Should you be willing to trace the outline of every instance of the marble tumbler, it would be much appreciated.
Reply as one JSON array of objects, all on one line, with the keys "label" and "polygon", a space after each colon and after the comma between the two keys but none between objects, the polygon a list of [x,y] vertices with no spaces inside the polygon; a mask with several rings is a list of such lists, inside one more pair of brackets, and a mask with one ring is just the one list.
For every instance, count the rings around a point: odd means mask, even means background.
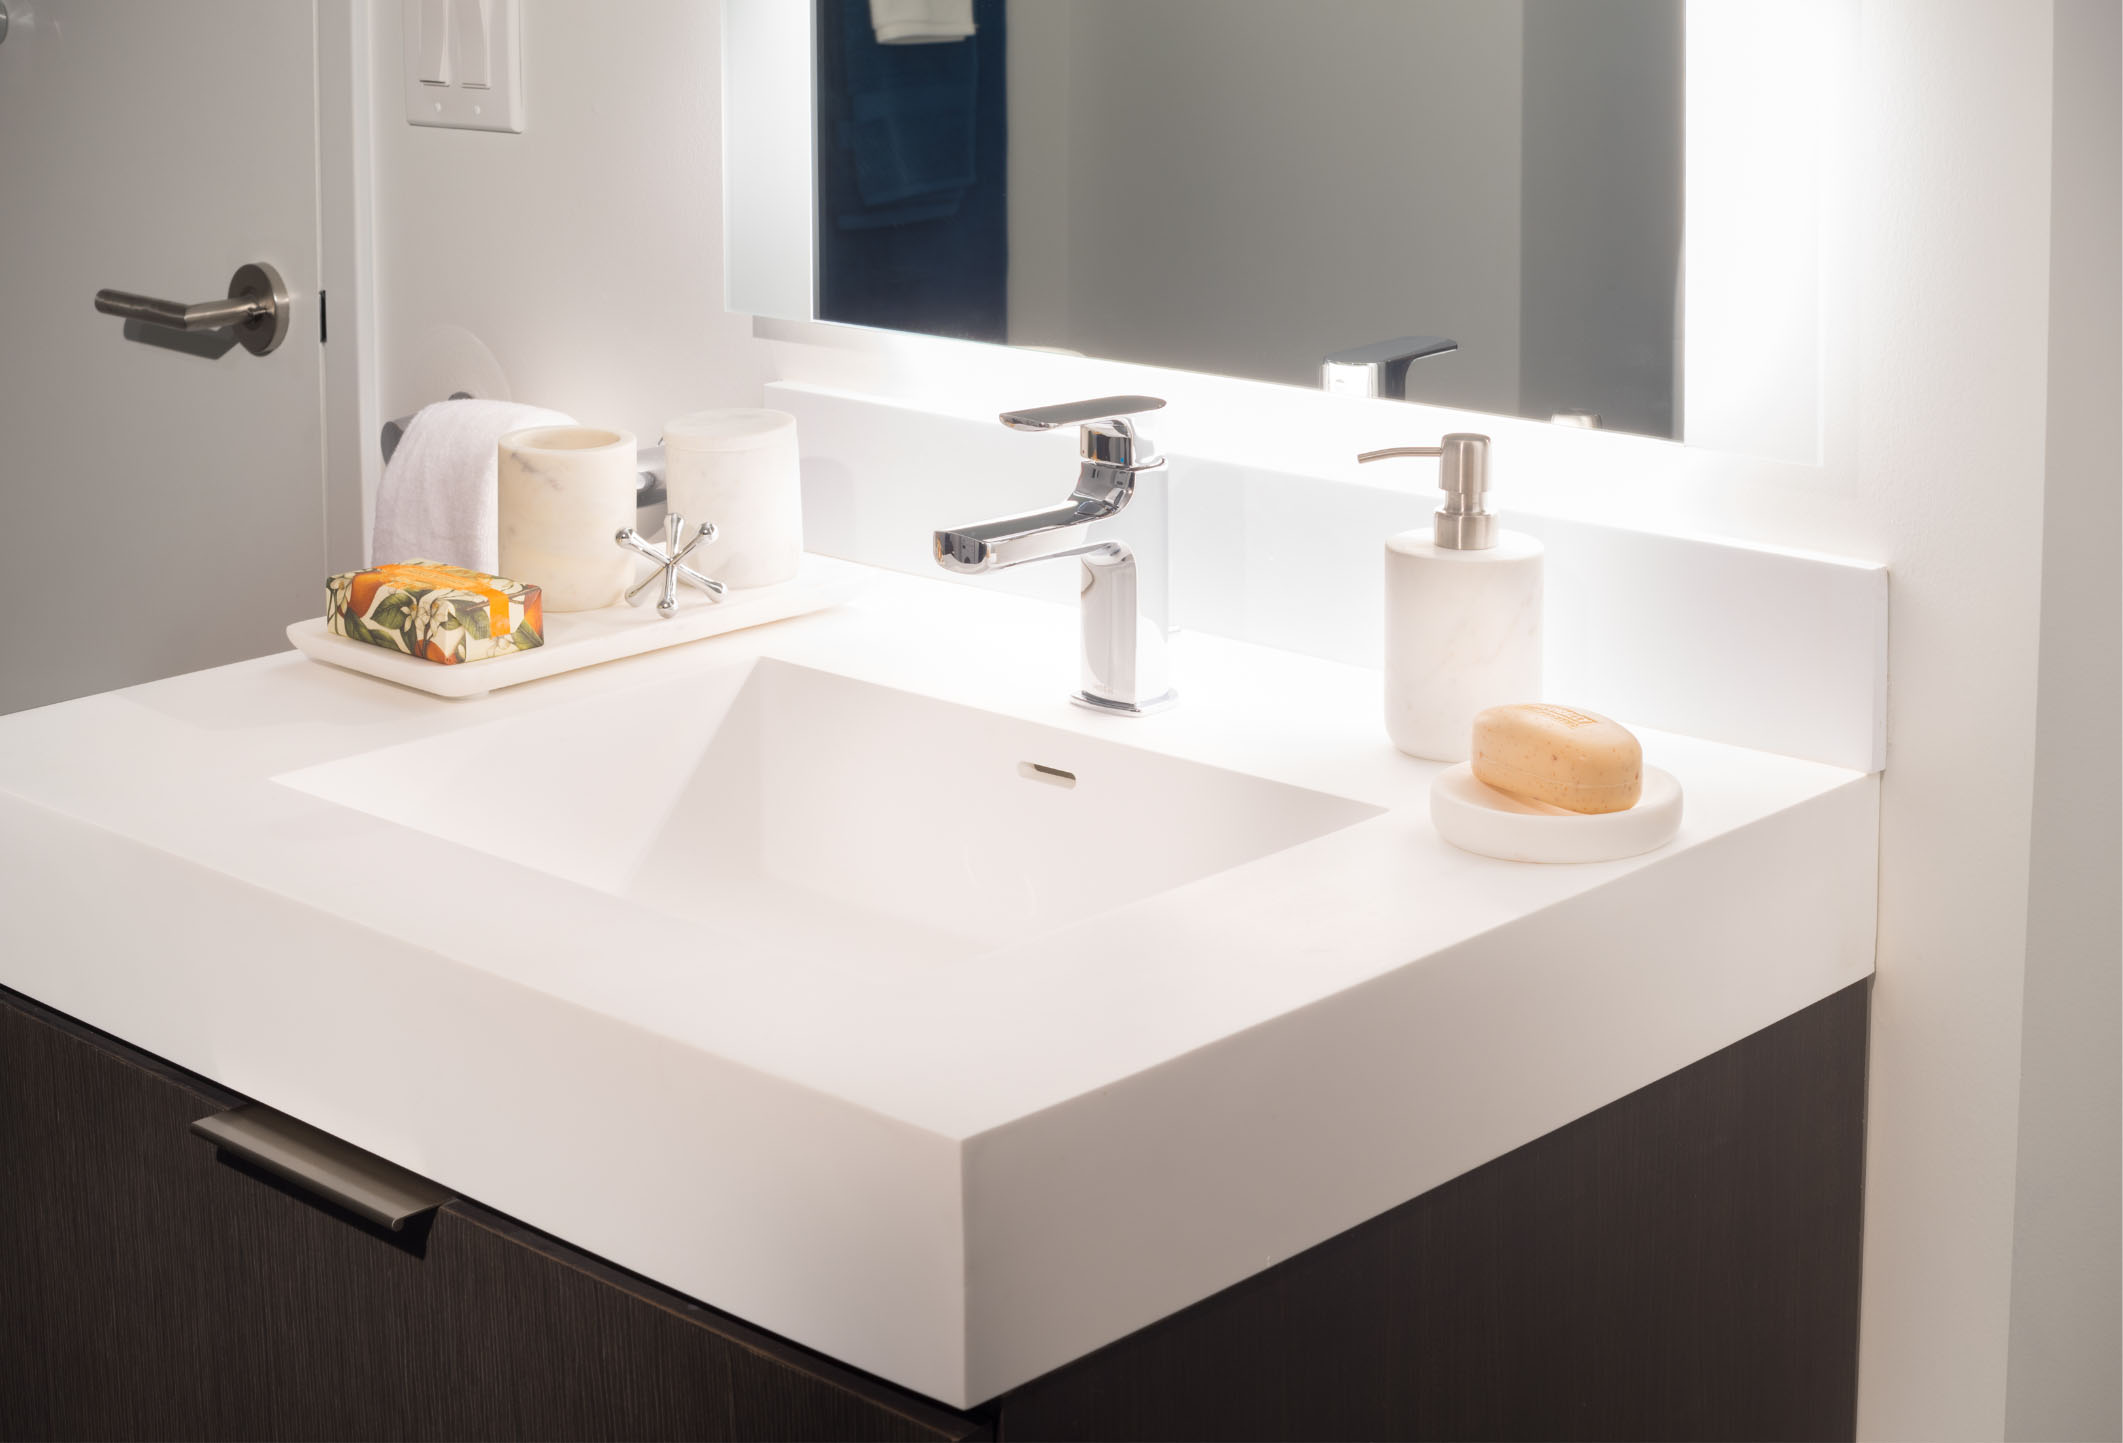
[{"label": "marble tumbler", "polygon": [[587,426],[550,426],[514,431],[498,442],[498,549],[501,574],[541,586],[546,612],[590,611],[619,603],[634,576],[633,556],[615,544],[616,532],[636,522],[637,446],[632,434]]},{"label": "marble tumbler", "polygon": [[795,417],[776,410],[745,408],[697,412],[670,420],[664,429],[669,507],[692,523],[714,521],[719,537],[696,554],[695,567],[737,589],[785,582],[797,575],[803,552],[801,491]]}]

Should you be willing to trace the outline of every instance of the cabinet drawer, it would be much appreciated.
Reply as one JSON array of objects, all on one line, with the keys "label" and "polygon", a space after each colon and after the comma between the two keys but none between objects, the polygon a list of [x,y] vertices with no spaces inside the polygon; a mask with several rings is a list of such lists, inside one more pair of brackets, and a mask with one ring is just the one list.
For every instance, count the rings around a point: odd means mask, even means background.
[{"label": "cabinet drawer", "polygon": [[957,1439],[985,1436],[978,1421],[904,1393],[627,1274],[463,1199],[444,1204],[421,1233],[390,1236],[237,1164],[188,1132],[192,1120],[243,1100],[3,990],[0,994],[0,1438],[738,1438]]}]

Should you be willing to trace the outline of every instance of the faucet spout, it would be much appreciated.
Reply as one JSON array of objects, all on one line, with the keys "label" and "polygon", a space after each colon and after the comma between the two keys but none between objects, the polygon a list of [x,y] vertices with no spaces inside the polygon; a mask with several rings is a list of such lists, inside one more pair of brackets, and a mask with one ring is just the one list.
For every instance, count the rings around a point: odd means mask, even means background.
[{"label": "faucet spout", "polygon": [[1082,532],[1091,523],[1114,514],[1114,508],[1073,500],[1055,507],[1000,518],[934,533],[934,557],[944,569],[963,574],[979,574],[1011,568],[1026,562],[1082,554],[1087,548]]}]

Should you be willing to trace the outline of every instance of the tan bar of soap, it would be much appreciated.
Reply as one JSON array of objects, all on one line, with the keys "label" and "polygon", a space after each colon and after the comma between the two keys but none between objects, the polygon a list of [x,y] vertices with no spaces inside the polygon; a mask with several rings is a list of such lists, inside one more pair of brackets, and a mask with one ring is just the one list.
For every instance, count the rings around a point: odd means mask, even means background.
[{"label": "tan bar of soap", "polygon": [[1610,813],[1629,809],[1637,803],[1642,790],[1642,753],[1640,743],[1624,726],[1602,716],[1550,703],[1525,703],[1491,707],[1477,714],[1472,728],[1471,767],[1476,778],[1499,791],[1581,813]]}]

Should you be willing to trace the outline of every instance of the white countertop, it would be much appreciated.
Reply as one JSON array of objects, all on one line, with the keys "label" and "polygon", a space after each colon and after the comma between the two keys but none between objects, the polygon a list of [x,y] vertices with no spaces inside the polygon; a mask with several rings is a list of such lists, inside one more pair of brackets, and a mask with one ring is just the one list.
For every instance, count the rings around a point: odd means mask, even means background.
[{"label": "white countertop", "polygon": [[[1145,720],[1098,716],[1067,705],[1077,621],[1068,609],[886,573],[843,608],[461,701],[444,701],[285,654],[0,718],[0,982],[571,1241],[817,1349],[954,1405],[987,1399],[1562,1125],[1870,974],[1873,954],[1878,782],[1857,772],[1646,731],[1646,755],[1687,789],[1682,835],[1663,851],[1616,863],[1549,868],[1484,860],[1440,842],[1426,816],[1432,765],[1401,756],[1382,735],[1378,673],[1191,634],[1174,646],[1181,706]],[[776,658],[1361,801],[1384,810],[1368,820],[1101,916],[965,955],[879,962],[861,949],[761,958],[711,946],[712,929],[346,808],[276,780],[294,771],[623,689],[641,689],[646,736],[666,682]],[[605,738],[615,784],[644,785],[629,736]]]}]

